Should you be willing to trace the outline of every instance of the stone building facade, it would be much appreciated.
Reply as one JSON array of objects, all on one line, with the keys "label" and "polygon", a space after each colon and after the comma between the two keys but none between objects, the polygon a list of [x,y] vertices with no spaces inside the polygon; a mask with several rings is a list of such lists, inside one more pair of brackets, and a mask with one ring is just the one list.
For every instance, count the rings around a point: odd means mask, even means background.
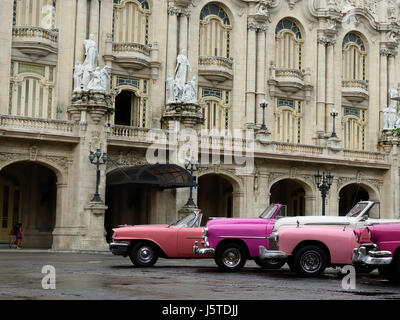
[{"label": "stone building facade", "polygon": [[[24,246],[51,247],[55,249],[106,249],[112,227],[122,224],[167,223],[177,219],[188,198],[188,188],[166,189],[141,185],[107,186],[107,175],[116,170],[146,164],[149,147],[159,142],[157,134],[167,139],[186,128],[196,130],[209,153],[215,153],[220,161],[200,161],[194,198],[205,216],[256,217],[271,201],[287,204],[289,215],[320,215],[322,208],[321,194],[314,181],[316,172],[330,172],[334,178],[325,203],[327,215],[344,215],[356,200],[375,200],[381,202],[381,217],[396,218],[400,216],[398,141],[397,131],[384,128],[384,110],[391,103],[389,89],[398,89],[400,65],[398,50],[400,27],[398,1],[358,0],[1,0],[0,9],[0,241],[7,241],[10,228],[15,221],[22,221],[25,232]],[[97,44],[99,67],[110,66],[111,74],[107,93],[73,93],[73,75],[75,63],[85,60],[84,42],[92,33]],[[166,81],[175,74],[176,58],[185,49],[191,66],[187,79],[196,78],[199,108],[192,111],[167,103]],[[238,173],[237,164],[224,162],[222,155],[236,146],[246,147],[250,142],[254,149],[251,156],[255,163],[250,171]],[[92,201],[96,183],[96,168],[88,159],[89,153],[97,149],[108,155],[108,162],[100,167],[101,173],[99,194],[105,203]],[[168,143],[169,160],[179,162],[175,151],[186,143],[179,138],[175,144]],[[244,136],[228,139],[234,132],[241,132]],[[264,115],[261,106],[265,99],[268,103]],[[330,114],[333,108],[338,112],[334,119]],[[254,136],[245,136],[244,131],[253,132]],[[200,129],[212,130],[201,134]]]}]

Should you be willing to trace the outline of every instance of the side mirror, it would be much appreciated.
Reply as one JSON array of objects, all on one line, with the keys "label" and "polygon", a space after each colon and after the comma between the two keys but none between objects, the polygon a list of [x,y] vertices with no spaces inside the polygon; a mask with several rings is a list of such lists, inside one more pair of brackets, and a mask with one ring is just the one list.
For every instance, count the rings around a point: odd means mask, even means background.
[{"label": "side mirror", "polygon": [[364,221],[368,220],[369,216],[366,214],[362,216],[361,221]]}]

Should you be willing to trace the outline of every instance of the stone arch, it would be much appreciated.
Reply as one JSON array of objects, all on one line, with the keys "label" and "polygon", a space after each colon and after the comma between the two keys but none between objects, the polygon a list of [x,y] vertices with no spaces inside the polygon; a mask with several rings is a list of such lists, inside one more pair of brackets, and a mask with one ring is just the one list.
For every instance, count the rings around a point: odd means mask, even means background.
[{"label": "stone arch", "polygon": [[68,165],[65,159],[58,158],[58,160],[62,160],[66,162],[59,164],[54,162],[50,162],[47,158],[38,157],[34,159],[27,155],[14,155],[14,158],[5,161],[0,163],[0,171],[9,166],[16,163],[21,162],[30,162],[39,164],[44,166],[51,170],[56,176],[58,184],[66,184],[67,180],[68,169]]},{"label": "stone arch", "polygon": [[[18,222],[23,224],[24,236],[22,245],[25,247],[48,248],[52,247],[54,239],[53,233],[62,214],[66,214],[62,210],[65,197],[66,185],[66,174],[65,169],[47,159],[43,159],[20,156],[5,162],[0,165],[0,172],[6,177],[14,177],[18,183],[19,187],[13,191],[15,194],[8,193],[9,188],[7,186],[3,187],[0,180],[0,188],[2,193],[7,191],[8,204],[6,206],[9,218],[11,221],[10,210],[13,211],[12,219],[14,223]],[[2,205],[2,211],[4,211],[4,202]]]},{"label": "stone arch", "polygon": [[338,215],[344,215],[359,201],[380,201],[379,191],[373,187],[366,183],[353,180],[355,181],[349,181],[338,189],[337,197],[338,201]]},{"label": "stone arch", "polygon": [[[268,188],[269,192],[269,196],[270,202],[286,202],[282,204],[288,205],[288,215],[314,215],[316,205],[315,188],[308,183],[305,179],[298,177],[293,177],[289,175],[285,175],[271,181]],[[293,192],[287,197],[282,197],[276,196],[276,192],[280,192],[276,189],[281,189],[287,187]],[[281,201],[277,201],[278,198]]]},{"label": "stone arch", "polygon": [[[207,219],[211,216],[236,217],[240,216],[243,209],[244,203],[243,183],[238,178],[227,172],[214,170],[208,170],[204,172],[201,172],[198,176],[197,202],[201,210],[204,210],[205,219]],[[222,199],[217,196],[214,197],[216,198],[210,199],[215,195],[222,195]],[[208,205],[213,202],[213,205]],[[206,189],[204,186],[206,184]]]}]

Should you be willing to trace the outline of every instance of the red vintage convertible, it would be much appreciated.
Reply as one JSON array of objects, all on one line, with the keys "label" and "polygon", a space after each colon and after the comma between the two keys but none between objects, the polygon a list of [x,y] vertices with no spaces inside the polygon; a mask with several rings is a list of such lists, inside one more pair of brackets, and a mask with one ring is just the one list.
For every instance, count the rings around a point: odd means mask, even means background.
[{"label": "red vintage convertible", "polygon": [[148,267],[154,265],[157,261],[159,257],[166,258],[209,258],[213,256],[201,256],[193,254],[193,247],[195,241],[201,242],[204,228],[200,227],[202,218],[202,214],[198,212],[193,212],[182,219],[169,225],[147,225],[125,226],[113,229],[114,230],[112,241],[109,246],[111,252],[116,255],[129,256],[133,264],[139,267]]}]

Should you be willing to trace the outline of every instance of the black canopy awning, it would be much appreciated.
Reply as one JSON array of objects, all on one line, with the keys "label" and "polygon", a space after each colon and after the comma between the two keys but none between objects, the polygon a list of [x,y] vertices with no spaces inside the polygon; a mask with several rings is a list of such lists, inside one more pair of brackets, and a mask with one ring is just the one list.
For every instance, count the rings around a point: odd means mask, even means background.
[{"label": "black canopy awning", "polygon": [[174,188],[191,187],[196,186],[189,171],[175,164],[148,164],[150,165],[145,165],[126,167],[120,167],[115,169],[107,174],[107,186],[126,185],[143,185],[161,188]]}]

